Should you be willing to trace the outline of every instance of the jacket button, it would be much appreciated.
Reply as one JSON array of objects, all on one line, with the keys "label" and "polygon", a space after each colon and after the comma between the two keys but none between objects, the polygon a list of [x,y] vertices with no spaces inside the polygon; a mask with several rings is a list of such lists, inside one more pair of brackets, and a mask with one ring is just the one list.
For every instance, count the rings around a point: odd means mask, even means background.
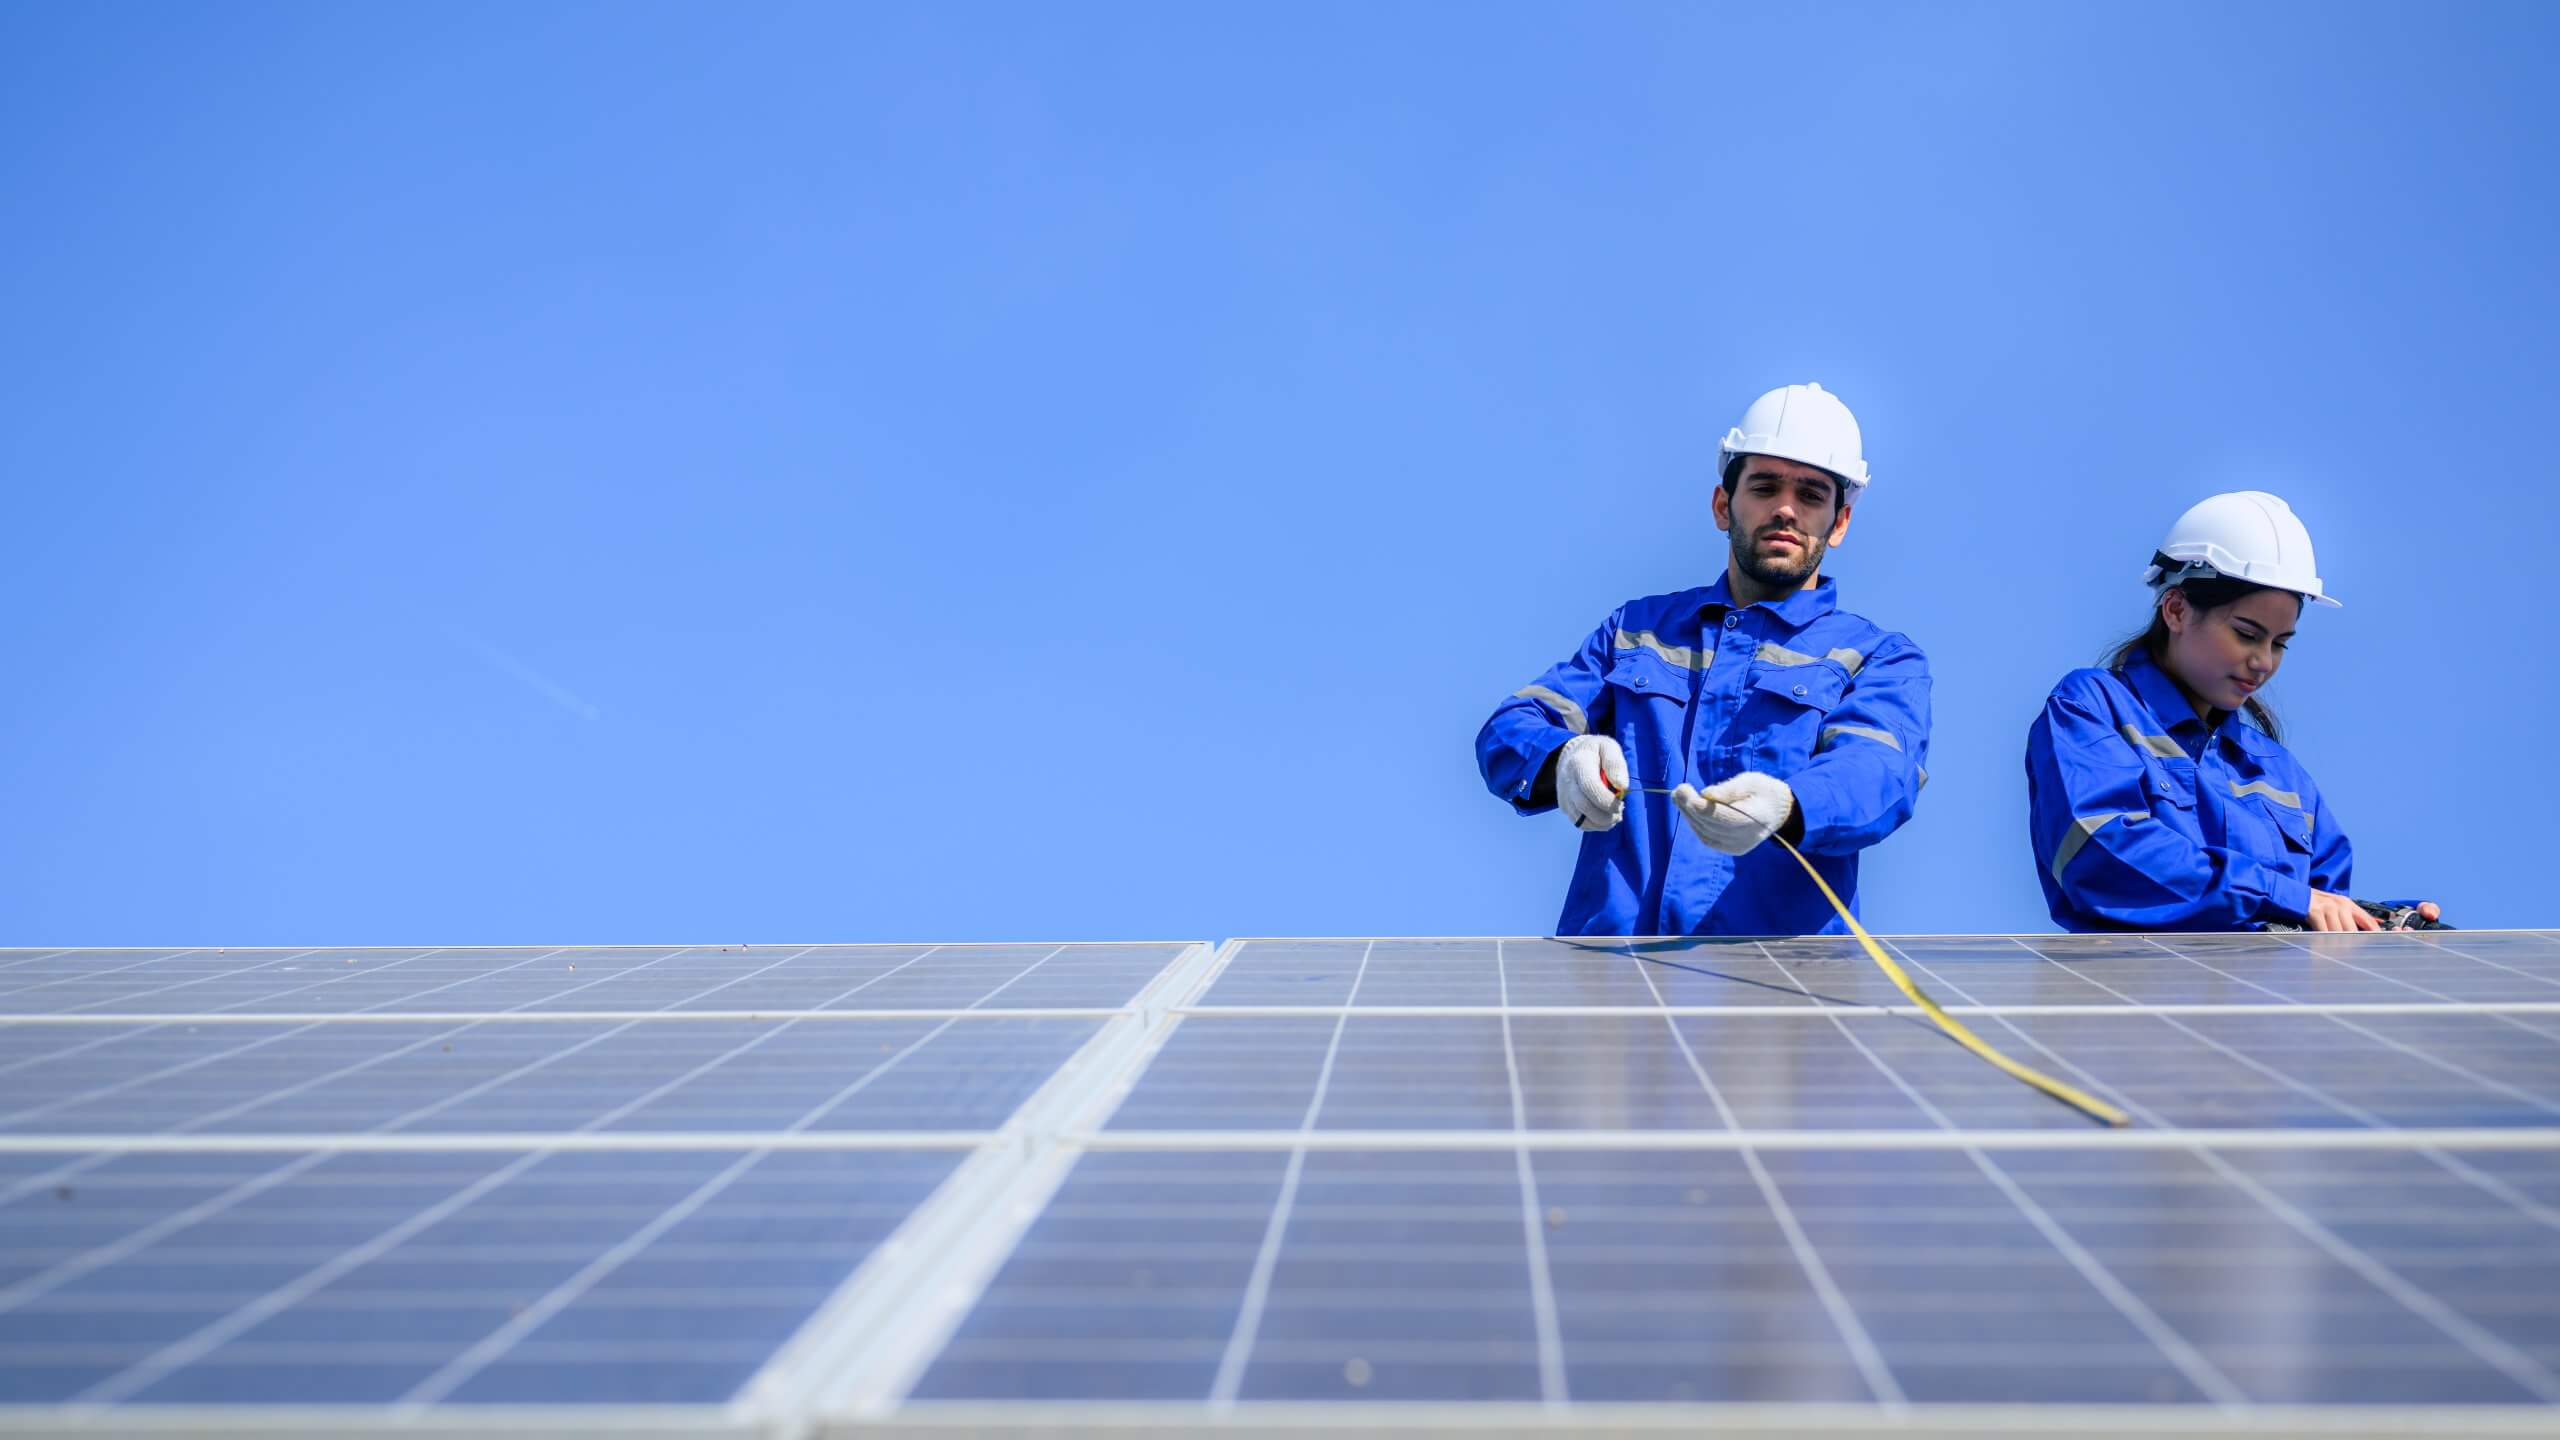
[{"label": "jacket button", "polygon": [[1807,694],[1807,688],[1803,685],[1798,685],[1793,688],[1793,693],[1798,696],[1803,696]]},{"label": "jacket button", "polygon": [[1636,689],[1645,689],[1647,685],[1646,677],[1639,676],[1634,679],[1633,684]]},{"label": "jacket button", "polygon": [[1740,622],[1738,614],[1729,614],[1725,617],[1724,626],[1729,629],[1738,628]]}]

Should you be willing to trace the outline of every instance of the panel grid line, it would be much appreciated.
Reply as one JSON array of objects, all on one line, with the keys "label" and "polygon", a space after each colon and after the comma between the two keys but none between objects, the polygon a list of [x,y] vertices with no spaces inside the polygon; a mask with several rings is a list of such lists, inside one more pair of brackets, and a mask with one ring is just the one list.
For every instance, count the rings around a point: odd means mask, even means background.
[{"label": "panel grid line", "polygon": [[[2457,1076],[2484,1089],[2490,1089],[2512,1099],[2517,1099],[2525,1104],[2532,1104],[2533,1109],[2545,1109],[2560,1118],[2560,1105],[2524,1089],[2520,1086],[2514,1086],[2498,1079],[2489,1079],[2471,1068],[2424,1051],[2416,1046],[2393,1039],[2390,1035],[2382,1035],[2340,1015],[2322,1015],[2322,1020],[2329,1020],[2334,1025],[2341,1025],[2357,1035],[2363,1035],[2364,1040],[2371,1040],[2389,1051],[2398,1051],[2413,1060],[2438,1068],[2451,1076]],[[2266,986],[2243,976],[2236,976],[2218,966],[2211,966],[2203,961],[2171,948],[2145,936],[2154,945],[2158,945],[2173,956],[2177,956],[2187,963],[2191,963],[2226,979],[2233,979],[2253,989],[2266,989]],[[2553,1037],[2528,1026],[2523,1028],[2531,1035],[2541,1035],[2546,1041]],[[2406,986],[2406,989],[2415,989],[2423,994],[2436,994],[2428,991],[2422,986]],[[2376,979],[2391,979],[2391,976],[2376,976]],[[2391,984],[2406,984],[2406,981],[2391,981]],[[2348,966],[2348,969],[2360,969],[2360,966]],[[2315,953],[2313,958],[2323,958]],[[2277,994],[2269,989],[2267,994]],[[2373,974],[2373,971],[2365,971],[2365,974]]]},{"label": "panel grid line", "polygon": [[[2319,1103],[2337,1110],[2379,1131],[2397,1129],[2382,1117],[2182,1025],[2181,1030],[2232,1059]],[[2560,1226],[2560,1212],[2536,1201],[2511,1186],[2430,1144],[2410,1147],[2475,1186],[2490,1193],[2547,1225]],[[1960,995],[1965,993],[1960,985],[1914,959],[1913,963]],[[2052,958],[2021,939],[2016,944],[2049,963]]]},{"label": "panel grid line", "polygon": [[[106,1245],[84,1251],[0,1291],[0,1313],[71,1280],[127,1256],[168,1234],[225,1210],[322,1162],[331,1152],[324,1139],[321,1147],[300,1155],[267,1174],[250,1179],[185,1211]],[[371,1127],[375,1131],[396,1130],[417,1119],[438,1113],[476,1094],[542,1069],[630,1028],[624,1025],[554,1051],[504,1074]],[[272,1096],[260,1096],[192,1120],[188,1124],[210,1124],[268,1103]],[[302,1090],[393,1057],[385,1055],[286,1087],[284,1093]],[[392,1053],[406,1053],[440,1041],[432,1036]],[[654,965],[676,957],[672,954],[647,963]],[[64,1166],[56,1171],[75,1171],[86,1166]],[[610,1122],[601,1119],[579,1129]]]},{"label": "panel grid line", "polygon": [[2436,950],[2553,988],[2560,988],[2560,978],[2536,973],[2473,954],[2442,938],[2444,932],[2413,931],[2408,933],[2414,935],[2424,944]]},{"label": "panel grid line", "polygon": [[[474,1017],[464,1023],[405,1045],[195,1117],[173,1126],[164,1136],[182,1135],[420,1051],[465,1034],[486,1017]],[[117,1145],[101,1144],[91,1146],[100,1153],[0,1188],[0,1204],[77,1176],[112,1157]],[[38,1137],[0,1135],[0,1150],[29,1145]],[[499,974],[561,953],[554,950],[487,973]],[[690,952],[680,951],[647,963],[656,964]],[[236,1054],[247,1047],[237,1047],[224,1054]]]},{"label": "panel grid line", "polygon": [[[1218,1410],[1233,1409],[1262,1315],[1308,1152],[1303,1144],[1292,1150],[1244,1295],[1210,1391],[1209,1403]],[[1345,1005],[1334,1026],[1312,1094],[1299,1127],[1301,1135],[1312,1131],[1324,1104],[1345,1029],[1376,945],[1373,941],[1365,947]]]},{"label": "panel grid line", "polygon": [[[90,1002],[72,1009],[84,1009],[91,1005],[142,998],[188,988],[215,980],[228,979],[283,965],[319,952],[316,948],[287,953],[238,970],[214,973],[166,983],[107,1000]],[[82,973],[0,991],[0,997],[66,985],[78,984],[101,976],[139,967],[134,964],[103,971]],[[160,956],[151,961],[139,962],[146,965],[159,962]]]},{"label": "panel grid line", "polygon": [[[2321,964],[2351,971],[2439,1002],[2452,1002],[2457,998],[2432,988],[2358,964],[2340,954],[2304,942],[2293,934],[2284,932],[2267,932],[2281,943]],[[2154,937],[2145,936],[2146,941],[2188,962],[2234,979],[2240,979],[2200,958],[2162,944]],[[2242,983],[2265,989],[2243,979]]]},{"label": "panel grid line", "polygon": [[812,1410],[866,1418],[898,1408],[1085,1151],[1061,1137],[1106,1125],[1134,1077],[1178,1023],[1164,1007],[1166,996],[1195,994],[1220,962],[1220,951],[1195,943],[1170,959],[1130,1000],[1130,1013],[1107,1022],[938,1187],[774,1354],[732,1401],[732,1414],[766,1418],[789,1430],[805,1424]]},{"label": "panel grid line", "polygon": [[[919,1020],[949,1018],[1061,1018],[1104,1019],[1129,1013],[1125,1007],[931,1007],[860,1009],[779,1007],[741,1010],[690,1009],[532,1010],[521,1006],[499,1011],[384,1011],[372,1007],[359,1011],[315,1014],[311,1012],[52,1014],[0,1018],[0,1029],[36,1030],[55,1027],[162,1029],[176,1024],[190,1027],[290,1024],[317,1030],[336,1026],[465,1023],[492,1025],[610,1023],[637,1020],[661,1023]],[[2445,1006],[2403,1006],[2396,1013],[2437,1013]],[[526,1007],[546,1003],[547,997],[523,1002]],[[2560,1014],[2560,1001],[2550,1007]]]},{"label": "panel grid line", "polygon": [[[156,1018],[136,1028],[118,1027],[116,1032],[97,1036],[64,1047],[60,1049],[26,1057],[0,1065],[0,1077],[25,1069],[41,1067],[77,1055],[131,1038],[134,1034],[159,1029],[164,1022]],[[27,1022],[0,1028],[19,1028]]]},{"label": "panel grid line", "polygon": [[[181,1132],[220,1122],[336,1079],[418,1052],[429,1046],[449,1041],[491,1020],[493,1015],[465,1013],[454,1027],[327,1073],[270,1091],[216,1111],[194,1117],[172,1128]],[[0,1117],[0,1124],[7,1124],[77,1104],[88,1103],[136,1084],[146,1083],[222,1060],[320,1028],[321,1021],[295,1027],[281,1034],[242,1044],[181,1065],[169,1067],[114,1086],[104,1087],[43,1106]],[[582,1048],[632,1029],[636,1023],[660,1017],[675,1006],[684,1005],[779,968],[806,954],[811,947],[803,947],[718,984],[670,1002],[656,1011],[626,1012],[627,1020],[573,1048]],[[598,985],[694,953],[688,950],[673,952],[614,974],[596,978],[550,997],[539,997],[525,1001],[498,1015],[517,1015],[528,1007],[590,985]],[[523,1070],[509,1072],[446,1099],[444,1105],[458,1103],[517,1078],[571,1052],[563,1051],[546,1057]],[[846,998],[890,976],[934,952],[928,951],[891,970],[868,979],[836,998]],[[487,973],[503,974],[561,953],[554,951],[528,958]],[[538,1013],[521,1017],[527,1019],[552,1019],[557,1017]],[[431,994],[448,986],[436,987],[412,994]],[[419,1020],[413,1016],[400,1016],[417,1023],[439,1023]],[[397,997],[380,1003],[385,1005],[400,1003]],[[901,1014],[898,1018],[916,1018]],[[449,984],[468,983],[458,980]]]},{"label": "panel grid line", "polygon": [[[202,946],[172,951],[155,950],[142,958],[101,970],[85,972],[78,976],[60,978],[0,989],[0,999],[82,979],[90,979],[144,967],[186,955],[203,953]],[[65,950],[56,954],[73,953]]]},{"label": "panel grid line", "polygon": [[[1878,1404],[1891,1414],[1907,1411],[1908,1399],[1873,1338],[1836,1282],[1755,1146],[1745,1139],[1736,1150],[1795,1259]],[[1737,1137],[1747,1136],[1734,1111],[1674,1019],[1666,1013],[1664,1025],[1728,1131]],[[1649,964],[1628,948],[1624,952],[1659,1001],[1664,998]]]},{"label": "panel grid line", "polygon": [[[0,1115],[0,1127],[12,1125],[63,1109],[90,1103],[124,1091],[236,1057],[319,1029],[319,1021],[303,1020],[290,1029],[243,1043],[192,1060],[135,1076],[68,1097]],[[185,1021],[164,1018],[145,1028],[145,1033]],[[519,962],[521,966],[549,956],[538,956]],[[41,1024],[46,1017],[31,1017],[29,1023]],[[493,973],[504,973],[519,966],[509,966]]]},{"label": "panel grid line", "polygon": [[[1314,1150],[1349,1151],[1408,1149],[1506,1151],[1524,1145],[1533,1150],[1946,1149],[1968,1144],[2020,1150],[2187,1149],[2326,1151],[2419,1151],[2433,1146],[2473,1151],[2536,1152],[2560,1150],[2560,1128],[2433,1127],[2378,1130],[2360,1128],[2167,1130],[2127,1130],[2101,1137],[2062,1129],[1975,1129],[1971,1130],[1826,1128],[1544,1130],[1515,1137],[1508,1129],[1323,1129],[1301,1137],[1295,1130],[1057,1130],[1038,1137],[1067,1148],[1095,1151],[1284,1151],[1301,1143]],[[141,1134],[68,1134],[0,1138],[0,1154],[122,1155],[501,1152],[550,1146],[587,1152],[728,1151],[765,1147],[806,1151],[964,1147],[1001,1138],[997,1131],[844,1131],[794,1137],[770,1131],[661,1131],[599,1133],[498,1131],[328,1134],[252,1133],[176,1137]]]},{"label": "panel grid line", "polygon": [[[2560,1403],[2560,1380],[2539,1362],[2471,1320],[2274,1193],[2209,1147],[2195,1146],[2190,1153],[2284,1223],[2423,1320],[2546,1403]],[[2000,1022],[2024,1041],[2152,1125],[2166,1126],[2168,1121],[2132,1097],[2117,1091],[2004,1017]]]},{"label": "panel grid line", "polygon": [[[2427,997],[2440,1008],[2461,1003],[2456,997],[2326,954],[2287,935],[2277,934],[2280,942],[2323,965],[2333,965]],[[2145,941],[2184,962],[2258,991],[2283,998],[2279,992],[2163,943],[2155,937],[2144,936]],[[2486,1013],[2510,1026],[2545,1039],[2560,1038],[2514,1018],[2510,1007],[2500,1006]],[[2440,1066],[2450,1064],[2412,1049],[2412,1056]],[[2520,1097],[2545,1108],[2553,1108],[2546,1102],[2518,1093]],[[2352,1025],[2371,1039],[2384,1039]],[[2497,1082],[2479,1081],[2492,1086]]]},{"label": "panel grid line", "polygon": [[[68,1023],[98,1019],[106,1023],[162,1024],[176,1022],[199,1023],[228,1019],[250,1008],[298,994],[379,976],[398,967],[436,959],[470,961],[470,947],[440,947],[372,957],[372,963],[320,979],[268,990],[207,1009],[118,1011],[99,1017],[97,1009],[160,993],[228,980],[316,955],[363,951],[369,947],[327,947],[279,954],[246,967],[195,976],[145,990],[83,1002],[60,1010],[0,1014],[0,1026],[47,1021]],[[340,1021],[355,1015],[381,1011],[461,986],[483,984],[494,975],[516,971],[532,961],[568,953],[584,959],[601,952],[609,961],[629,951],[632,955],[660,952],[636,963],[565,983],[559,988],[507,1008],[520,1011],[557,1003],[561,998],[638,973],[667,959],[735,949],[743,958],[753,951],[786,950],[798,957],[820,950],[852,951],[867,964],[873,951],[915,951],[913,945],[829,946],[738,946],[551,947],[538,955],[493,969],[477,970],[460,978],[394,994],[354,1012],[279,1011],[276,1018],[297,1022]],[[51,979],[20,988],[31,990],[59,984],[72,984],[120,971],[164,964],[176,956],[157,952],[119,966]],[[951,948],[949,942],[927,946],[876,978],[885,979],[931,954]],[[1090,942],[1066,945],[1067,949],[1143,949],[1141,942]],[[970,948],[1029,953],[1045,947],[1026,945],[989,945]],[[789,1004],[764,1008],[754,1013],[786,1012],[804,1007]],[[763,973],[771,966],[762,966],[737,978]],[[510,952],[529,947],[480,947]],[[1117,1011],[1118,1007],[1089,1007]]]},{"label": "panel grid line", "polygon": [[[367,979],[402,966],[443,954],[442,949],[430,949],[407,955],[364,969],[342,966],[339,971],[324,978],[269,992],[245,1001],[236,1001],[220,1007],[214,1013],[226,1013],[254,1003],[263,1003],[357,979]],[[120,996],[86,1003],[72,1008],[72,1012],[89,1013],[104,1005],[119,1003],[135,996]],[[205,977],[209,980],[233,978],[226,975]],[[290,958],[322,953],[317,949]],[[475,983],[481,976],[469,977]]]},{"label": "panel grid line", "polygon": [[[2560,1001],[2346,1002],[2143,1002],[2128,996],[2120,1003],[1973,1003],[1941,1006],[1952,1015],[2082,1016],[2128,1013],[2227,1016],[2272,1014],[2418,1016],[2484,1014],[2560,1014]],[[1507,1013],[1515,1017],[1653,1018],[1660,1015],[1815,1020],[1831,1013],[1927,1018],[1919,1007],[1897,1002],[1847,1002],[1812,994],[1810,1004],[1516,1005],[1369,1005],[1356,1007],[1356,1014],[1369,1018],[1494,1018]],[[1195,1018],[1330,1018],[1352,1007],[1324,1004],[1179,1006],[1172,1013]]]},{"label": "panel grid line", "polygon": [[[2440,1003],[2457,1003],[2456,998],[2430,988],[2373,970],[2336,956],[2326,954],[2289,936],[2284,936],[2282,942],[2324,964],[2332,964],[2425,996]],[[2503,1023],[2546,1039],[2560,1038],[2548,1032],[2527,1024],[2507,1013],[2500,1013],[2496,1015]],[[2229,974],[2197,957],[2171,950],[2183,959],[2219,974]],[[2265,989],[2252,982],[2241,980],[2254,988]]]},{"label": "panel grid line", "polygon": [[[2399,1130],[2387,1119],[2169,1017],[2168,1024],[2233,1061],[2305,1097],[2380,1131]],[[2469,1183],[2518,1208],[2545,1224],[2560,1222],[2560,1213],[2522,1194],[2509,1185],[2433,1145],[2420,1144],[2409,1147]],[[2052,960],[2021,939],[2016,943],[2044,960]],[[1946,982],[1962,993],[1961,987],[1950,981]],[[2348,1027],[2363,1033],[2362,1027]]]},{"label": "panel grid line", "polygon": [[[2220,1410],[2242,1409],[2250,1405],[2249,1397],[2182,1334],[2140,1298],[1984,1151],[1968,1144],[1961,1152],[2115,1309]],[[1953,1120],[1873,1048],[1835,1017],[1835,1029],[1876,1069],[1944,1131],[1960,1130]],[[1936,980],[1937,973],[1913,959],[1911,963]],[[1911,960],[1907,952],[1894,947],[1902,959]]]},{"label": "panel grid line", "polygon": [[[73,1403],[77,1406],[111,1404],[204,1354],[364,1263],[390,1251],[409,1238],[550,1157],[551,1151],[534,1149],[470,1185],[325,1263],[229,1312],[226,1316],[80,1393]],[[810,1124],[941,1032],[939,1028],[882,1061],[806,1118]],[[574,1128],[589,1132],[637,1111],[660,1094],[652,1090]],[[628,1026],[609,1030],[519,1069],[532,1071],[620,1032]],[[1052,951],[1020,974],[1026,975],[1056,953]],[[763,969],[784,964],[796,956],[784,956]],[[752,1155],[731,1168],[741,1174]],[[314,1155],[309,1163],[317,1164],[326,1155]],[[438,1105],[459,1103],[455,1096]]]},{"label": "panel grid line", "polygon": [[[1541,1400],[1549,1408],[1569,1404],[1568,1380],[1564,1363],[1559,1320],[1545,1242],[1543,1209],[1539,1202],[1536,1179],[1529,1149],[1522,1143],[1514,1151],[1520,1193],[1534,1324],[1536,1328]],[[1511,1021],[1507,1012],[1500,1022],[1509,1087],[1514,1136],[1524,1135],[1528,1128],[1525,1099],[1520,1079]],[[1494,947],[1499,993],[1507,1011],[1509,987],[1503,940],[1496,939]]]},{"label": "panel grid line", "polygon": [[[2321,1105],[2366,1125],[2385,1130],[2397,1129],[2388,1119],[2332,1095],[2320,1088],[2289,1074],[2173,1017],[2160,1017],[2172,1028],[2229,1059]],[[2018,945],[2041,958],[2052,959],[2020,939]]]},{"label": "panel grid line", "polygon": [[[648,1244],[709,1202],[772,1153],[760,1148],[742,1156],[478,1342],[394,1401],[394,1414],[413,1414],[445,1397],[544,1322],[592,1289],[594,1285],[646,1248]],[[948,1019],[879,1062],[783,1129],[786,1135],[804,1132],[959,1021]],[[798,1022],[787,1022],[729,1050],[631,1102],[625,1113],[635,1110],[781,1035]],[[986,995],[989,999],[1044,965],[1062,950],[1053,950]],[[853,987],[856,992],[886,975]]]}]

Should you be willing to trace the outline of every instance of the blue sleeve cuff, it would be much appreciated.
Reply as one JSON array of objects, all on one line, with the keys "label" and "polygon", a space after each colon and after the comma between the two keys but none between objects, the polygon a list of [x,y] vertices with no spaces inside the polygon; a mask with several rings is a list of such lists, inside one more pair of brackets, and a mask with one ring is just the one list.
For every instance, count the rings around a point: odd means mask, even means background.
[{"label": "blue sleeve cuff", "polygon": [[1556,729],[1541,734],[1524,745],[1520,752],[1525,764],[1515,785],[1501,797],[1512,805],[1516,813],[1524,816],[1546,813],[1557,808],[1554,804],[1531,805],[1528,798],[1535,787],[1536,780],[1551,755],[1573,737],[1569,732]]},{"label": "blue sleeve cuff", "polygon": [[1803,824],[1800,848],[1810,852],[1828,852],[1835,837],[1833,831],[1844,806],[1837,785],[1818,770],[1807,770],[1788,782]]},{"label": "blue sleeve cuff", "polygon": [[2262,884],[2265,898],[2259,908],[2258,919],[2279,918],[2297,924],[2308,923],[2311,888],[2306,882],[2262,866],[2253,866],[2257,873],[2249,878]]}]

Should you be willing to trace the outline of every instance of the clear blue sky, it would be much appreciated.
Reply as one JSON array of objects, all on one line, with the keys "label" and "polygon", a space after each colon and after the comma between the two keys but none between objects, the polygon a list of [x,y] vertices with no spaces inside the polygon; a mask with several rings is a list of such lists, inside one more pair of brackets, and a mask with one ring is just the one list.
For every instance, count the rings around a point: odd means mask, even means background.
[{"label": "clear blue sky", "polygon": [[2560,472],[2555,5],[84,5],[0,4],[0,544],[0,944],[733,941],[1542,932],[1554,921],[1575,839],[1561,819],[1518,820],[1481,790],[1469,745],[1484,714],[1628,597],[1705,582],[1723,562],[1706,504],[1715,439],[1761,388],[1817,378],[1856,407],[1878,479],[1833,567],[1845,604],[1919,640],[1938,673],[1931,784],[1915,822],[1867,858],[1866,916],[1893,931],[2046,929],[2024,836],[2023,735],[2051,682],[2141,620],[2137,569],[2172,516],[2217,489],[2272,488],[2304,515],[2343,611],[2313,613],[2271,697],[2356,843],[2361,891],[2438,897],[2467,925],[2560,925],[2544,857],[2559,796],[2549,581]]}]

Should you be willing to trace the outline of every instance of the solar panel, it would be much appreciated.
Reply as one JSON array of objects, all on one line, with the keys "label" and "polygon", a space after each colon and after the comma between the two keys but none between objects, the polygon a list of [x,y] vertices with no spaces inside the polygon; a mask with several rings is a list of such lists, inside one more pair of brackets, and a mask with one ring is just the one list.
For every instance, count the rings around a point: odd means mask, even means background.
[{"label": "solar panel", "polygon": [[2423,1426],[2560,1427],[2560,933],[2463,932],[2358,936],[1906,937],[1885,942],[1921,983],[1994,1044],[2132,1111],[2132,1129],[2104,1130],[1951,1045],[1847,940],[1272,939],[1196,944],[0,952],[0,1426],[725,1432],[873,1428],[1696,1428],[1833,1433],[1895,1428],[2404,1433]]}]

